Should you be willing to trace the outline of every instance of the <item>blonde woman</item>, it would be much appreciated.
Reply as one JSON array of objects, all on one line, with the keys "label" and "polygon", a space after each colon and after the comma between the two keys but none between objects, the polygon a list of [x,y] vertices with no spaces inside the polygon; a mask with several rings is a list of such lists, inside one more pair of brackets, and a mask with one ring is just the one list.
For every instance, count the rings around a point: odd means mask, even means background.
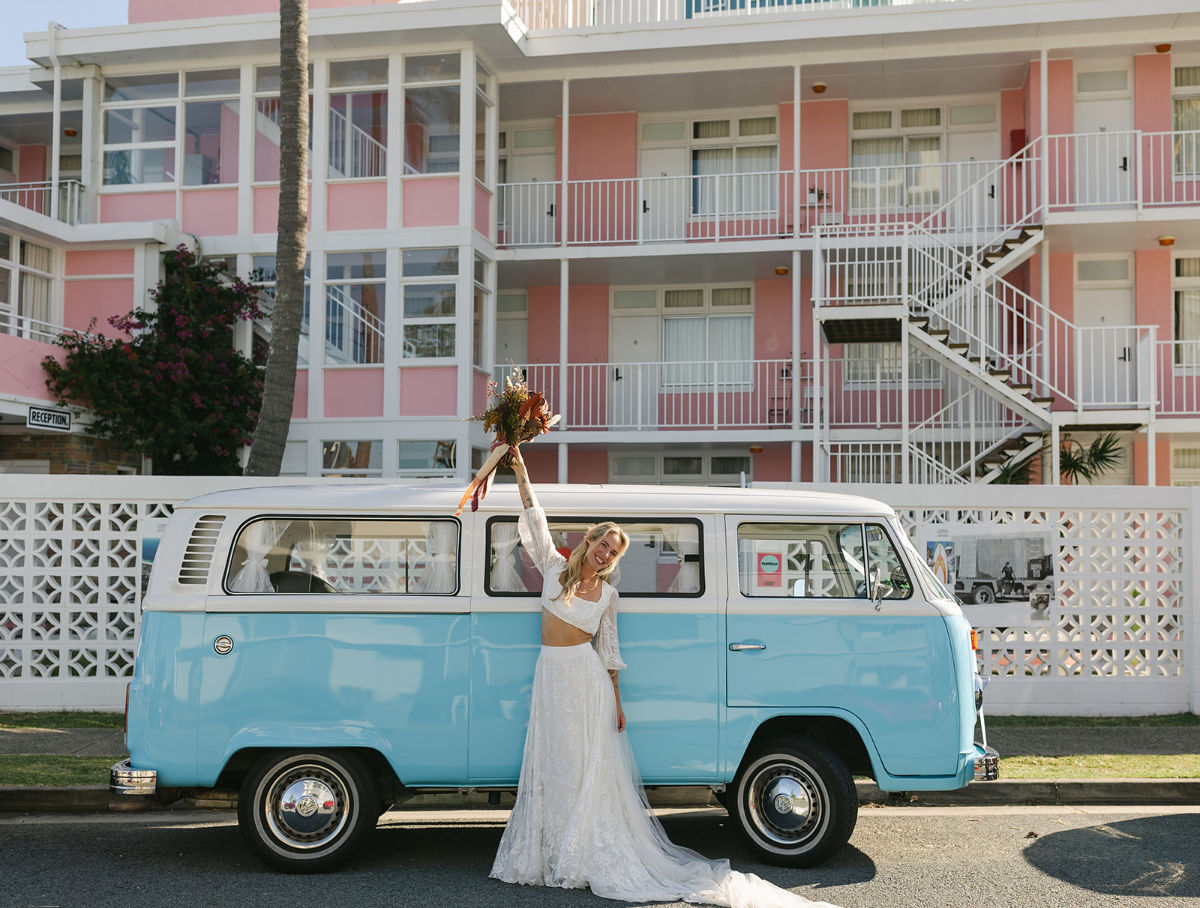
[{"label": "blonde woman", "polygon": [[618,524],[604,523],[591,527],[567,559],[556,550],[543,510],[539,507],[518,449],[513,447],[514,467],[524,509],[518,523],[522,544],[543,576],[540,654],[536,663],[529,720],[517,796],[490,875],[509,883],[591,889],[595,895],[626,901],[687,901],[746,908],[814,908],[828,903],[813,903],[752,875],[731,871],[728,861],[711,861],[670,841],[646,803],[627,737],[618,676],[626,666],[620,655],[617,631],[618,594],[608,580],[630,541]]}]

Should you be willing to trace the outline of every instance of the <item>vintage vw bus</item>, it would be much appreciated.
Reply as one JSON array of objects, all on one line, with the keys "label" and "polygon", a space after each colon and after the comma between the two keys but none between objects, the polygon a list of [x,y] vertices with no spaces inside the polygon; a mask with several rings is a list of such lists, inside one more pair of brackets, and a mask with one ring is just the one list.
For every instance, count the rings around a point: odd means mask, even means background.
[{"label": "vintage vw bus", "polygon": [[[539,579],[518,540],[516,490],[499,487],[478,512],[453,517],[458,488],[330,484],[237,490],[202,496],[177,508],[162,539],[145,601],[135,673],[127,695],[128,759],[111,770],[115,793],[174,797],[179,790],[236,789],[242,832],[259,857],[286,871],[326,870],[344,859],[388,806],[421,791],[513,791],[518,779],[534,663],[539,647]],[[885,791],[951,789],[997,774],[996,752],[973,742],[979,689],[970,629],[955,601],[927,569],[888,506],[845,495],[739,489],[548,486],[538,489],[553,531],[570,548],[590,522],[619,520],[632,542],[620,565],[622,689],[630,739],[646,785],[701,786],[715,790],[748,843],[767,860],[804,866],[820,861],[848,841],[858,814],[853,774],[869,775]]]}]

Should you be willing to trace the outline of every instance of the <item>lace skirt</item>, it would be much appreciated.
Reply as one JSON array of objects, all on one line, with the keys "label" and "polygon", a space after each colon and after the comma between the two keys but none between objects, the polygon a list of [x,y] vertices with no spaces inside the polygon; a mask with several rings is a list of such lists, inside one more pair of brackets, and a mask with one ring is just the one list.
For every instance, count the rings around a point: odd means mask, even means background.
[{"label": "lace skirt", "polygon": [[731,871],[727,860],[710,860],[672,843],[648,808],[626,734],[616,732],[615,700],[610,679],[590,643],[567,647],[542,646],[535,670],[530,715],[517,797],[490,875],[505,882],[573,888],[589,887],[598,896],[627,901],[686,901],[743,908],[786,908],[817,905],[752,875]]}]

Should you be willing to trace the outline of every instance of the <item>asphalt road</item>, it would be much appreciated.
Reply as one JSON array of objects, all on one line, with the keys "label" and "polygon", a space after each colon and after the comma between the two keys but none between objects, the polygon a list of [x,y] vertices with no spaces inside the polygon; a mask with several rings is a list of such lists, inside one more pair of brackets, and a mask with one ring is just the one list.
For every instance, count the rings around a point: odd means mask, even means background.
[{"label": "asphalt road", "polygon": [[[669,836],[708,855],[728,855],[736,868],[756,872],[802,895],[853,908],[979,908],[1028,908],[1030,904],[1169,908],[1200,903],[1200,807],[996,807],[990,808],[864,807],[849,848],[819,869],[793,870],[757,864],[735,837],[722,810],[661,812]],[[0,815],[0,904],[7,906],[319,905],[390,906],[586,906],[598,908],[615,904],[585,892],[512,887],[486,878],[507,810],[390,812],[383,817],[375,836],[355,860],[337,874],[292,877],[271,872],[243,850],[232,813],[190,812],[94,816]]]}]

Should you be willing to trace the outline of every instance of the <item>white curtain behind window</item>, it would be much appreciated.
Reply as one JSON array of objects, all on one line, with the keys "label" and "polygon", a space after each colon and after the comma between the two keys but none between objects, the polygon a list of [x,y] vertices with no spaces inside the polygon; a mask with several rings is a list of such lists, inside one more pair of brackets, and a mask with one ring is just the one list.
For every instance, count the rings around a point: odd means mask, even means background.
[{"label": "white curtain behind window", "polygon": [[685,560],[686,556],[699,556],[698,539],[695,527],[678,524],[664,524],[661,528],[665,544],[677,555],[679,562],[679,569],[668,588],[667,593],[694,593],[699,591],[699,562]]},{"label": "white curtain behind window", "polygon": [[878,207],[896,207],[899,199],[899,187],[903,180],[902,167],[904,156],[904,140],[899,137],[856,139],[851,142],[851,204],[856,210]]},{"label": "white curtain behind window", "polygon": [[1176,363],[1180,365],[1196,366],[1200,364],[1200,289],[1176,290],[1177,328]]},{"label": "white curtain behind window", "polygon": [[715,148],[693,150],[693,172],[694,176],[693,199],[693,212],[698,215],[713,215],[727,212],[731,209],[732,195],[732,187],[729,175],[733,169],[733,152],[731,148]]},{"label": "white curtain behind window", "polygon": [[668,365],[664,366],[663,382],[666,386],[705,384],[709,381],[705,362],[708,358],[707,321],[705,317],[664,318],[663,326],[664,360]]},{"label": "white curtain behind window", "polygon": [[733,383],[742,384],[750,382],[753,355],[752,320],[750,315],[713,317],[709,319],[709,359],[718,364],[717,382],[722,385]]},{"label": "white curtain behind window", "polygon": [[333,543],[332,539],[321,534],[318,523],[310,521],[305,528],[305,536],[297,540],[293,548],[293,552],[308,573],[325,581],[329,580],[325,567]]},{"label": "white curtain behind window", "polygon": [[267,556],[278,542],[288,525],[286,522],[265,520],[251,524],[242,534],[241,543],[247,556],[230,584],[230,589],[235,592],[273,592],[268,567]]},{"label": "white curtain behind window", "polygon": [[513,554],[520,541],[518,526],[514,523],[496,523],[492,525],[491,554],[491,589],[500,592],[525,592],[527,588],[515,565]]},{"label": "white curtain behind window", "polygon": [[449,521],[433,521],[428,526],[426,542],[427,547],[426,570],[411,584],[410,593],[450,593],[454,591],[455,583],[457,544],[456,524]]},{"label": "white curtain behind window", "polygon": [[737,178],[735,203],[737,213],[771,213],[777,208],[778,178],[776,174],[778,153],[776,145],[737,148],[736,156],[736,172],[742,175]]}]

